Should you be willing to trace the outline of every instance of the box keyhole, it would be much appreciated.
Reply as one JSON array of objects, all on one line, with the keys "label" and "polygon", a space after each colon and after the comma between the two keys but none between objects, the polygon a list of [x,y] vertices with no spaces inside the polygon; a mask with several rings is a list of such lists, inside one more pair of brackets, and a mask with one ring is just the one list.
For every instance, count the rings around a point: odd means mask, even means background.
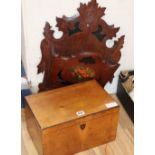
[{"label": "box keyhole", "polygon": [[86,124],[81,124],[80,126],[81,130],[84,130],[86,126]]}]

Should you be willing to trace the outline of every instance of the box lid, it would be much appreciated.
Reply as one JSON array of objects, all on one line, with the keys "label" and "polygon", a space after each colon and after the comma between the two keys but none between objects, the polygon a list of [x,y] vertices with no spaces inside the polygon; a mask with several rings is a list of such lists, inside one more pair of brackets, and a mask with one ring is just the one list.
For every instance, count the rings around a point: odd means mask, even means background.
[{"label": "box lid", "polygon": [[94,80],[89,80],[91,81],[88,81],[72,85],[52,90],[32,95],[26,97],[27,103],[31,109],[35,117],[39,124],[42,129],[53,126],[79,118],[80,117],[86,116],[95,113],[103,111],[113,107],[118,106],[116,103],[108,93]]}]

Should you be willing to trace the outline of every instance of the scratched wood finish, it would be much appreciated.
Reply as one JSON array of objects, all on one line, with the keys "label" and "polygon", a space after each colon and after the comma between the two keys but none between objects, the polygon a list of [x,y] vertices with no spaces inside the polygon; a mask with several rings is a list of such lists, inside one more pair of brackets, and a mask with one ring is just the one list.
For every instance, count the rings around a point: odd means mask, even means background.
[{"label": "scratched wood finish", "polygon": [[79,82],[87,80],[94,78],[104,87],[107,82],[111,82],[114,76],[115,71],[116,71],[120,64],[118,63],[120,59],[121,55],[120,51],[123,46],[124,42],[124,36],[122,36],[115,41],[113,47],[109,48],[107,47],[106,43],[108,39],[113,39],[116,35],[119,30],[119,27],[114,27],[114,25],[108,25],[102,18],[105,14],[105,8],[99,6],[96,0],[91,0],[88,4],[84,4],[80,3],[80,6],[77,10],[79,14],[78,16],[68,17],[64,16],[61,18],[56,17],[57,25],[59,31],[63,32],[63,36],[59,39],[54,39],[54,31],[48,22],[46,22],[43,33],[44,37],[40,45],[42,57],[38,66],[38,73],[44,73],[43,82],[39,84],[39,91],[42,91],[60,87]]},{"label": "scratched wood finish", "polygon": [[[30,132],[35,145],[37,144],[37,150],[41,143],[41,145],[38,151],[40,155],[49,155],[53,154],[58,155],[70,155],[90,148],[96,146],[106,143],[115,139],[116,135],[118,120],[119,106],[108,108],[104,105],[106,104],[114,102],[111,96],[106,93],[98,83],[94,79],[89,81],[73,85],[63,88],[55,89],[50,91],[44,92],[26,97],[27,102],[26,111],[30,111],[32,119],[27,119],[28,124],[30,124],[29,121],[33,119],[34,125],[31,126],[36,133]],[[76,112],[81,110],[85,111],[85,115],[79,118],[76,114]],[[39,134],[36,136],[37,132]]]},{"label": "scratched wood finish", "polygon": [[[134,155],[134,128],[133,123],[130,119],[123,107],[119,101],[116,95],[112,95],[112,96],[117,102],[120,106],[120,110],[119,123],[118,127],[116,140],[107,144],[103,145],[93,148],[87,150],[76,154],[77,155]],[[38,153],[31,138],[29,134],[26,126],[25,113],[25,109],[22,109],[21,114],[21,128],[22,126],[21,135],[21,145],[22,143],[21,150],[21,155],[38,155]]]}]

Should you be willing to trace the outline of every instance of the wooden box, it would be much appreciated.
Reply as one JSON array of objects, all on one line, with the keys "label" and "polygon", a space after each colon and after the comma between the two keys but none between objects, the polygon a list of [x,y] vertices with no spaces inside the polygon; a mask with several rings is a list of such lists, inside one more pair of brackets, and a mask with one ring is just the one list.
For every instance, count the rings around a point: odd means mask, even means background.
[{"label": "wooden box", "polygon": [[95,80],[85,82],[76,84],[69,86],[48,91],[25,97],[27,102],[26,109],[26,117],[28,130],[38,151],[39,155],[72,155],[75,153],[106,143],[111,141],[115,139],[116,135],[118,120],[119,107],[115,101],[111,97]]}]

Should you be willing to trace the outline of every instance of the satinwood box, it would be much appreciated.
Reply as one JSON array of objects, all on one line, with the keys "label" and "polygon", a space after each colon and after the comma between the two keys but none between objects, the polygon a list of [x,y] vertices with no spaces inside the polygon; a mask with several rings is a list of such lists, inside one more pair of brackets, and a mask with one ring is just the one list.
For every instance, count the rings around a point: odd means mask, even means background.
[{"label": "satinwood box", "polygon": [[117,126],[118,124],[119,107],[109,94],[94,80],[89,81],[80,83],[61,88],[56,89],[32,95],[26,97],[27,104],[25,109],[26,115],[27,127],[29,132],[38,151],[39,155],[73,155],[73,154],[93,147],[113,141],[116,137]]}]

